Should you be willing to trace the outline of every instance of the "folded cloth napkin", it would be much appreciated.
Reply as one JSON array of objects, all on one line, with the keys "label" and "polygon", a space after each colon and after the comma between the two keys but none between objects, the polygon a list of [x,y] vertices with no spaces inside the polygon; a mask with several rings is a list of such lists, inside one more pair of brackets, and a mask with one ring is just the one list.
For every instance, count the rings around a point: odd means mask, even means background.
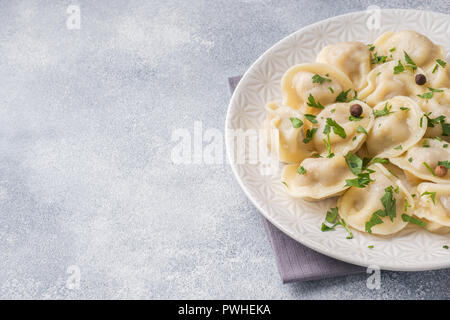
[{"label": "folded cloth napkin", "polygon": [[[298,281],[304,281],[334,277],[364,272],[364,268],[337,260],[321,254],[304,246],[283,233],[263,217],[264,226],[272,246],[275,253],[277,266],[283,283]],[[233,92],[242,76],[228,78],[231,92]]]}]

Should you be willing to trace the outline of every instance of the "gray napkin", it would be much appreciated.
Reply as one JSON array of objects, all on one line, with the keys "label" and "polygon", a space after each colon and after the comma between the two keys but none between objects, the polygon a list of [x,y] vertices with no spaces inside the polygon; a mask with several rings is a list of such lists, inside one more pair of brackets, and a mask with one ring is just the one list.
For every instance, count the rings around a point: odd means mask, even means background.
[{"label": "gray napkin", "polygon": [[[268,237],[275,253],[277,266],[283,283],[298,281],[304,281],[334,277],[364,272],[364,268],[337,260],[321,254],[304,246],[283,233],[270,223],[267,219],[263,218],[263,220]],[[228,78],[231,92],[233,92],[242,76]]]}]

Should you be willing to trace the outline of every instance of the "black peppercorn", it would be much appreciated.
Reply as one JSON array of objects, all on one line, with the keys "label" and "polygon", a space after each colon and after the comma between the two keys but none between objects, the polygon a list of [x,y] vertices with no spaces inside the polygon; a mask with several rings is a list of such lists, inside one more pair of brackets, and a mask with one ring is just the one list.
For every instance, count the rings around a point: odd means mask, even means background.
[{"label": "black peppercorn", "polygon": [[350,114],[355,117],[359,118],[362,114],[363,110],[361,106],[362,105],[357,104],[353,104],[350,108]]},{"label": "black peppercorn", "polygon": [[424,85],[427,81],[426,77],[424,77],[426,76],[422,74],[418,74],[415,76],[415,80],[416,84],[420,85]]}]

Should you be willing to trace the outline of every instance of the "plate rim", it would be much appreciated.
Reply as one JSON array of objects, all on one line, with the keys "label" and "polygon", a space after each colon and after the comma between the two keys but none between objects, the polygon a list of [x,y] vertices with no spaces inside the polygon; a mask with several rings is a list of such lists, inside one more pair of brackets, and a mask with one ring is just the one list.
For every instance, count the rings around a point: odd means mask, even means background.
[{"label": "plate rim", "polygon": [[[314,23],[306,25],[284,37],[271,46],[266,50],[250,65],[242,76],[231,97],[228,106],[225,121],[225,142],[227,159],[235,177],[247,197],[258,210],[260,214],[282,232],[301,244],[315,251],[332,258],[348,263],[364,267],[372,266],[376,264],[367,264],[357,259],[350,256],[343,256],[320,248],[313,245],[299,236],[294,234],[285,228],[282,224],[272,217],[268,215],[251,194],[238,173],[236,165],[232,160],[232,153],[230,149],[229,141],[227,131],[229,128],[232,107],[237,96],[253,68],[263,59],[268,55],[281,43],[300,33],[305,32],[323,23],[344,18],[352,15],[367,14],[367,11],[353,11],[314,22]],[[382,263],[376,265],[382,270],[397,271],[423,271],[436,270],[450,268],[450,262],[441,262],[443,263],[435,262],[425,263],[415,266],[390,266]],[[397,11],[412,13],[422,13],[446,16],[450,17],[450,15],[445,13],[428,10],[394,8],[380,9],[382,11],[396,12]]]}]

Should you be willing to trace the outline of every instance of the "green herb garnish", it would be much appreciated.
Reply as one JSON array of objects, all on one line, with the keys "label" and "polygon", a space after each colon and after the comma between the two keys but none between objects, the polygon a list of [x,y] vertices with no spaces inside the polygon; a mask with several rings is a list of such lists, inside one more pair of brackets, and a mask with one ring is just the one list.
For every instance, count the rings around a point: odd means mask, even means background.
[{"label": "green herb garnish", "polygon": [[343,127],[340,126],[337,122],[330,118],[327,118],[326,123],[331,127],[332,127],[334,133],[344,139],[347,137],[346,133]]},{"label": "green herb garnish", "polygon": [[291,117],[290,120],[294,128],[299,128],[304,124],[303,121],[298,118],[294,117]]},{"label": "green herb garnish", "polygon": [[431,192],[425,191],[427,192],[422,193],[421,196],[426,196],[426,195],[430,196],[430,197],[432,201],[434,205],[435,203],[436,192]]},{"label": "green herb garnish", "polygon": [[325,81],[330,82],[331,82],[331,79],[323,77],[317,74],[315,74],[312,78],[312,82],[314,83],[318,83],[323,84]]},{"label": "green herb garnish", "polygon": [[311,129],[307,129],[306,136],[303,140],[303,143],[307,144],[308,143],[312,140],[317,130],[317,128],[313,128],[310,130]]},{"label": "green herb garnish", "polygon": [[409,222],[418,225],[422,227],[426,227],[426,223],[420,220],[406,214],[402,214],[402,220],[405,222]]},{"label": "green herb garnish", "polygon": [[313,96],[311,95],[313,94],[309,94],[308,99],[307,105],[311,107],[320,109],[324,109],[324,106],[318,101],[316,102]]}]

